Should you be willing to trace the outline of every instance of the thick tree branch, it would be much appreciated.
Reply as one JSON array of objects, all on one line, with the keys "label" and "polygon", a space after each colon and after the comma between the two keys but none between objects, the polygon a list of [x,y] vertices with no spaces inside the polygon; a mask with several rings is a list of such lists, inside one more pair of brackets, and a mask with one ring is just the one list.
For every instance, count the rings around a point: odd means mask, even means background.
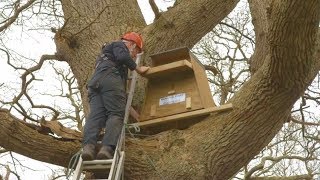
[{"label": "thick tree branch", "polygon": [[[147,52],[152,54],[157,52],[184,46],[191,48],[206,34],[212,30],[219,22],[231,12],[238,2],[238,0],[231,0],[225,1],[221,0],[215,1],[205,0],[201,0],[196,3],[191,3],[187,1],[182,1],[162,14],[158,20],[145,29],[143,34],[145,38],[147,44],[157,44],[157,46],[147,47],[146,50]],[[155,43],[159,41],[163,42],[160,44]],[[169,36],[171,40],[166,40]],[[175,18],[180,17],[182,18]],[[171,43],[176,42],[178,43]]]},{"label": "thick tree branch", "polygon": [[[229,119],[230,123],[222,123],[221,127],[218,123],[213,126],[220,130],[219,134],[215,134],[217,139],[221,138],[226,139],[226,143],[222,144],[215,141],[209,146],[215,148],[209,155],[209,162],[207,169],[215,169],[208,178],[217,179],[222,178],[227,173],[222,174],[223,169],[234,169],[229,178],[242,167],[235,167],[235,164],[225,163],[230,160],[236,162],[242,161],[247,162],[264,147],[269,143],[274,136],[281,128],[284,121],[289,115],[292,106],[309,84],[308,80],[316,74],[311,68],[316,59],[313,58],[315,43],[316,31],[318,27],[320,15],[318,12],[320,5],[319,1],[306,2],[302,1],[273,1],[272,12],[270,18],[270,26],[271,30],[268,35],[272,40],[273,43],[267,43],[256,48],[272,49],[271,54],[271,62],[264,63],[253,77],[248,81],[244,85],[235,95],[232,102],[235,107],[231,113],[224,120]],[[246,144],[253,148],[247,148],[245,152],[239,151],[230,151],[227,153],[220,151],[225,147],[234,147],[231,149],[241,149],[240,144]],[[292,48],[293,48],[305,56],[296,55],[292,55]],[[244,136],[240,138],[236,135],[241,131],[246,132]],[[238,154],[232,160],[227,158],[231,154]],[[311,47],[306,52],[301,47]],[[295,13],[290,13],[294,9],[300,10]],[[307,13],[300,9],[309,9]],[[291,21],[297,18],[302,21]],[[287,42],[280,41],[283,37]],[[301,37],[310,37],[308,40]],[[277,41],[276,37],[282,37]],[[298,72],[303,75],[297,76]],[[251,126],[245,125],[247,122]],[[253,130],[253,125],[257,125]],[[254,58],[262,58],[257,56]],[[236,131],[235,127],[239,127]],[[235,147],[236,143],[239,147]],[[214,168],[218,165],[218,169]],[[253,108],[255,112],[252,112]]]},{"label": "thick tree branch", "polygon": [[[317,0],[302,4],[298,4],[286,1],[278,4],[276,2],[272,8],[270,15],[270,36],[267,37],[271,48],[270,49],[271,56],[266,65],[271,65],[268,72],[273,81],[273,84],[282,88],[287,88],[294,87],[299,91],[303,88],[303,92],[309,84],[301,81],[308,79],[308,83],[310,83],[309,79],[314,79],[315,74],[310,78],[310,73],[316,63],[313,58],[316,48],[316,44],[319,22],[319,13],[315,12],[305,13],[305,8],[308,9],[320,8]],[[294,14],[287,14],[287,16],[279,16],[279,13],[286,13],[287,9],[298,9]],[[285,30],[279,28],[280,23],[288,28]],[[304,37],[310,36],[312,33],[312,38],[306,40]],[[273,10],[275,8],[279,8],[279,12]],[[291,19],[298,19],[292,23]],[[313,47],[309,49],[305,49],[304,47]],[[299,46],[295,44],[300,41]]]},{"label": "thick tree branch", "polygon": [[267,10],[270,9],[271,0],[266,0],[262,1],[256,0],[248,0],[251,14],[252,18],[252,22],[254,26],[255,36],[255,49],[254,53],[251,58],[250,63],[250,70],[253,75],[262,65],[265,59],[269,52],[268,53],[268,48],[264,48],[267,43],[267,38],[269,23],[267,17]]},{"label": "thick tree branch", "polygon": [[[59,140],[50,136],[41,134],[25,125],[14,116],[10,115],[9,111],[0,108],[0,121],[2,128],[0,132],[0,146],[4,147],[7,150],[15,152],[23,155],[37,160],[54,164],[62,166],[67,167],[70,158],[80,149],[80,145],[79,141],[67,141]],[[59,158],[63,156],[65,158]]]}]

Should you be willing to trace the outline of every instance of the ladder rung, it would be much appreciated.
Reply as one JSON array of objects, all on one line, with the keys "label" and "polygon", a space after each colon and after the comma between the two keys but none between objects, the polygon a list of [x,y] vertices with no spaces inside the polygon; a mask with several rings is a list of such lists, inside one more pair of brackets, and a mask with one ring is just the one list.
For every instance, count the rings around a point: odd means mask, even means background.
[{"label": "ladder rung", "polygon": [[111,164],[113,160],[114,159],[108,159],[106,160],[97,160],[87,161],[83,161],[83,164],[86,165],[91,165],[106,164]]},{"label": "ladder rung", "polygon": [[83,170],[94,170],[105,169],[107,169],[105,170],[110,169],[111,165],[85,165],[87,166],[83,166]]}]

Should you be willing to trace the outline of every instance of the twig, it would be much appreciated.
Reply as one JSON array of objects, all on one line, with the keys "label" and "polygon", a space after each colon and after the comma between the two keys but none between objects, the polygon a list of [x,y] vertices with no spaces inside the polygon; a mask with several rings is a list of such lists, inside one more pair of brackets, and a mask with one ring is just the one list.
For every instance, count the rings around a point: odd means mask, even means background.
[{"label": "twig", "polygon": [[155,15],[155,20],[159,18],[161,14],[160,13],[158,8],[154,0],[149,0],[149,3]]},{"label": "twig", "polygon": [[36,1],[37,0],[29,0],[28,2],[19,8],[18,9],[18,5],[15,6],[15,10],[14,15],[6,20],[7,21],[1,22],[1,24],[4,23],[6,23],[2,26],[0,26],[0,32],[1,32],[10,26],[18,17],[21,12],[25,9],[32,5],[32,3]]},{"label": "twig", "polygon": [[254,44],[255,44],[255,41],[253,39],[248,36],[244,34],[242,34],[244,33],[240,31],[240,30],[233,26],[223,22],[221,22],[218,24],[224,25],[231,28],[235,30],[242,35],[248,39]]},{"label": "twig", "polygon": [[218,71],[216,67],[208,65],[204,65],[205,69],[206,70],[210,71],[215,75],[217,75],[219,71]]}]

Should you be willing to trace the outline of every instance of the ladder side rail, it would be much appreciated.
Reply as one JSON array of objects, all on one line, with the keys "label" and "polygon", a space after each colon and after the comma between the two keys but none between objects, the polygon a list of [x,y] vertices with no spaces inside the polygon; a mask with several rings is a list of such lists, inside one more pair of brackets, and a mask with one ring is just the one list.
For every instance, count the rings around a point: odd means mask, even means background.
[{"label": "ladder side rail", "polygon": [[[127,101],[125,115],[124,120],[124,124],[126,125],[128,121],[130,112],[130,110],[132,102],[135,89],[138,73],[135,71],[133,71],[132,74],[132,78],[130,86],[130,90],[129,95]],[[120,149],[124,149],[124,145],[125,131],[125,127],[124,125],[122,129],[121,138],[119,140],[118,146],[120,146]],[[143,54],[143,52],[138,54],[137,55],[136,63],[138,67],[140,64],[141,58]],[[122,146],[123,144],[123,148]]]},{"label": "ladder side rail", "polygon": [[[130,110],[134,93],[137,77],[137,73],[138,72],[134,71],[132,73],[132,78],[130,86],[130,89],[127,101],[125,110],[124,123],[125,125],[128,121],[129,115],[130,114]],[[125,126],[123,126],[117,146],[115,152],[120,152],[122,148],[123,142],[124,144],[125,132]],[[136,63],[138,67],[139,64],[141,59],[141,57],[143,53],[141,53],[137,55]]]},{"label": "ladder side rail", "polygon": [[[134,93],[137,77],[137,73],[138,72],[134,71],[132,73],[132,78],[130,88],[129,94],[126,105],[125,110],[124,123],[125,125],[128,121],[131,106]],[[143,53],[138,54],[137,57],[136,62],[137,66],[139,65],[142,54]]]},{"label": "ladder side rail", "polygon": [[115,153],[113,158],[111,167],[109,171],[108,180],[113,180],[114,174],[115,174],[116,166],[118,165],[119,155],[118,153]]},{"label": "ladder side rail", "polygon": [[80,176],[81,176],[82,170],[83,164],[82,166],[83,162],[82,158],[80,155],[75,171],[74,170],[74,175],[72,179],[73,180],[79,180]]},{"label": "ladder side rail", "polygon": [[124,164],[125,152],[123,151],[122,150],[119,161],[119,165],[115,175],[115,179],[113,180],[120,180],[123,176],[124,172],[123,174]]},{"label": "ladder side rail", "polygon": [[[125,125],[128,121],[131,106],[134,92],[137,78],[137,72],[133,71],[135,72],[132,72],[132,78],[130,86],[130,89],[126,105],[125,109],[124,124]],[[125,126],[123,126],[120,136],[120,137],[117,144],[115,152],[119,152],[122,148],[123,140],[125,136]],[[141,53],[137,55],[136,63],[138,67],[142,54],[143,53]]]},{"label": "ladder side rail", "polygon": [[125,134],[125,128],[123,127],[121,131],[121,133],[120,137],[118,141],[118,143],[116,147],[115,152],[116,153],[120,154],[120,153],[122,150],[122,146],[124,142]]},{"label": "ladder side rail", "polygon": [[[121,156],[120,152],[124,143],[125,133],[125,126],[124,126],[123,127],[115,150],[114,157],[111,167],[110,172],[109,170],[109,175],[108,179],[110,180],[114,178],[114,174],[116,163],[118,167],[119,166],[119,162],[118,162],[121,157],[118,156]],[[125,108],[124,125],[129,121],[128,120],[132,101],[136,83],[137,77],[137,73],[138,72],[134,71],[132,73],[132,78],[130,86],[129,94],[127,100],[126,106]],[[136,63],[138,67],[141,57],[142,53],[141,53],[137,55]],[[119,169],[119,167],[116,168]]]},{"label": "ladder side rail", "polygon": [[[130,87],[130,90],[126,105],[126,107],[124,119],[124,125],[129,121],[128,120],[130,112],[131,104],[133,97],[133,95],[137,77],[137,73],[135,71],[132,76],[133,76]],[[116,148],[115,153],[117,152],[118,153],[122,150],[122,146],[124,142],[125,134],[125,126],[123,126],[122,130],[121,131],[120,137],[117,144]]]}]

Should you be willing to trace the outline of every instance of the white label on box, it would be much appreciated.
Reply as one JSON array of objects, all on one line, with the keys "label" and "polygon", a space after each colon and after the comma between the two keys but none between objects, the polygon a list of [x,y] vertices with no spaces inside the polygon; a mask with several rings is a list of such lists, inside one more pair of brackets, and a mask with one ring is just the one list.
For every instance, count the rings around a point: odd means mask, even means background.
[{"label": "white label on box", "polygon": [[186,94],[184,93],[179,93],[181,94],[177,94],[169,96],[168,96],[161,98],[160,98],[159,103],[160,107],[162,105],[172,104],[176,103],[183,102],[186,100]]}]

